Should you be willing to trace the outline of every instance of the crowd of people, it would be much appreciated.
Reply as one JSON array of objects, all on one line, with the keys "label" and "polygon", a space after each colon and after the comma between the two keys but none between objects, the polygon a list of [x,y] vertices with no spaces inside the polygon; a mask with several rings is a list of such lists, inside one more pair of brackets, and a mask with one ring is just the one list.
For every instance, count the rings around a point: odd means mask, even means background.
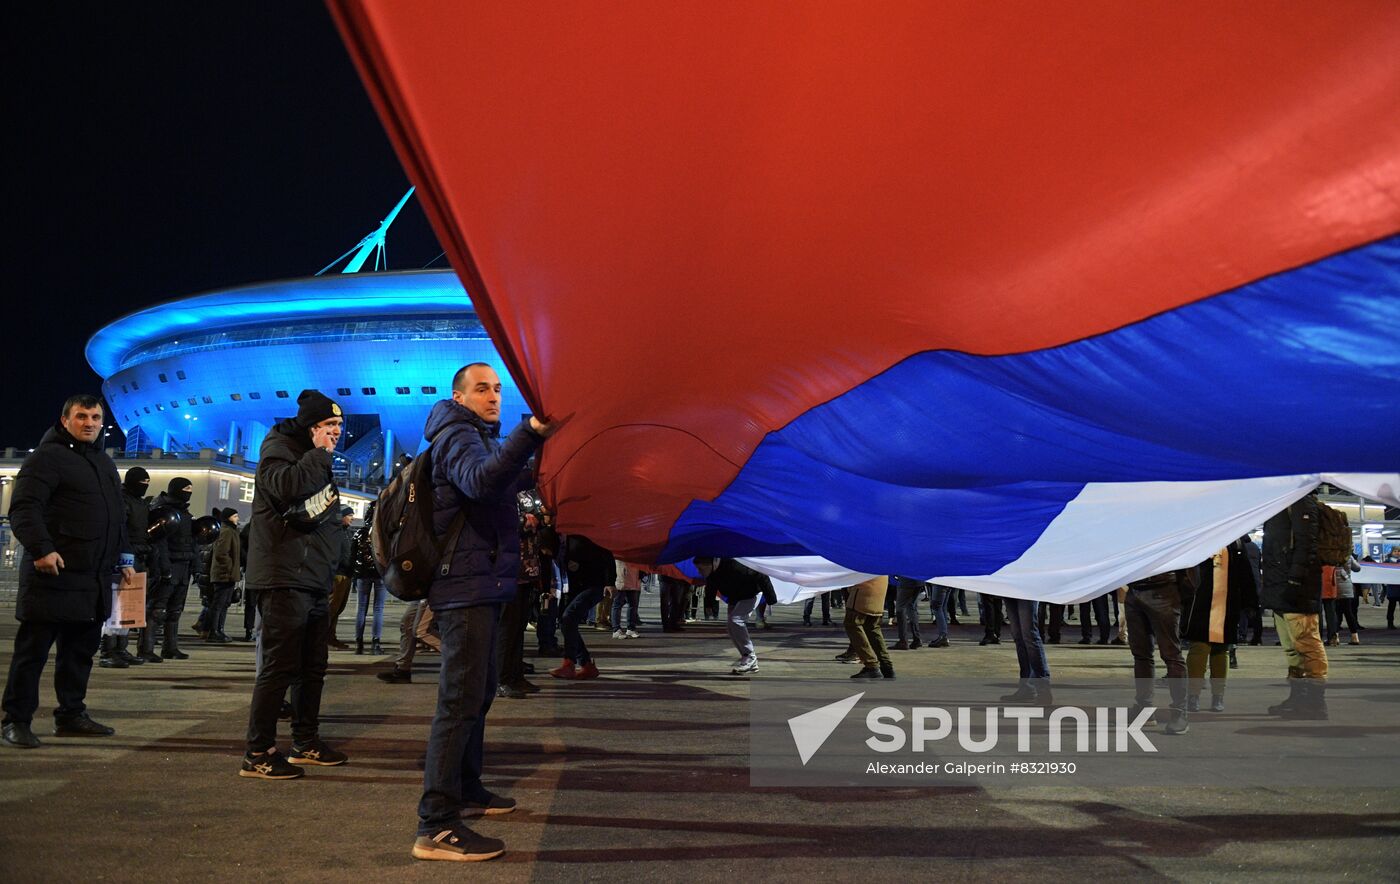
[{"label": "crowd of people", "polygon": [[[350,650],[335,632],[352,591],[358,598],[353,651],[380,655],[386,591],[372,505],[358,531],[336,488],[331,459],[344,425],[339,404],[308,389],[297,399],[297,414],[270,429],[260,449],[252,516],[246,525],[232,508],[196,518],[190,511],[193,484],[179,476],[153,497],[148,472],[134,466],[122,476],[96,443],[104,412],[97,397],[75,395],[20,470],[9,515],[24,549],[16,616],[20,623],[3,700],[3,743],[21,749],[43,745],[33,731],[41,672],[56,645],[54,734],[100,736],[115,732],[89,716],[84,700],[92,664],[115,670],[188,658],[178,628],[192,582],[202,602],[194,633],[207,644],[226,644],[230,606],[243,602],[242,639],[256,644],[256,670],[239,776],[267,780],[300,779],[308,767],[338,767],[350,759],[320,736],[320,707],[331,647]],[[694,572],[622,562],[583,534],[561,534],[533,486],[535,455],[556,426],[529,416],[501,438],[501,380],[489,365],[473,362],[453,376],[451,398],[436,403],[425,427],[422,461],[439,564],[401,616],[398,652],[378,678],[392,684],[411,683],[416,654],[440,655],[436,708],[427,740],[414,857],[429,860],[482,861],[503,853],[504,843],[472,831],[466,819],[512,812],[516,803],[483,785],[485,723],[495,698],[523,699],[539,690],[525,655],[526,635],[533,629],[539,655],[561,659],[547,674],[560,681],[587,681],[602,675],[584,631],[590,626],[621,642],[640,637],[639,598],[648,590],[658,597],[662,632],[680,632],[699,619],[723,620],[738,656],[729,672],[747,678],[761,669],[751,626],[769,628],[766,611],[778,601],[769,578],[735,558],[697,557]],[[1244,535],[1198,566],[1152,575],[1077,605],[1081,644],[1127,645],[1133,664],[1136,712],[1154,707],[1158,658],[1165,668],[1169,702],[1159,717],[1164,734],[1185,734],[1195,711],[1222,711],[1237,644],[1261,644],[1268,610],[1286,665],[1290,695],[1268,711],[1283,718],[1326,719],[1327,646],[1339,644],[1342,623],[1359,645],[1358,605],[1388,599],[1387,626],[1392,630],[1400,587],[1357,586],[1349,531],[1340,541],[1314,491],[1265,522],[1262,548]],[[896,574],[814,595],[803,604],[804,626],[831,626],[833,610],[841,611],[848,646],[835,660],[859,665],[853,679],[894,679],[897,653],[950,647],[949,627],[970,616],[966,590]],[[1054,704],[1046,644],[1059,644],[1076,607],[977,594],[982,646],[1000,644],[1005,629],[1016,650],[1018,686],[1002,702]],[[111,621],[114,587],[145,584],[144,624],[132,653],[127,631]],[[279,720],[290,720],[291,742],[279,749]]]}]

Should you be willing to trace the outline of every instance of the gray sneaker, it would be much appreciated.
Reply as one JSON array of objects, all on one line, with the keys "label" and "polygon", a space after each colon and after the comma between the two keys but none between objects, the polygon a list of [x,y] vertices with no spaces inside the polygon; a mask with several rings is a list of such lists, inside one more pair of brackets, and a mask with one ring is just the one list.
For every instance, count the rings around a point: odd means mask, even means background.
[{"label": "gray sneaker", "polygon": [[472,862],[488,860],[504,853],[504,843],[500,840],[479,835],[464,826],[455,826],[431,836],[421,835],[417,837],[412,850],[413,858],[426,860]]},{"label": "gray sneaker", "polygon": [[733,674],[747,674],[757,672],[759,669],[756,656],[750,656],[744,658],[737,664],[731,670]]}]

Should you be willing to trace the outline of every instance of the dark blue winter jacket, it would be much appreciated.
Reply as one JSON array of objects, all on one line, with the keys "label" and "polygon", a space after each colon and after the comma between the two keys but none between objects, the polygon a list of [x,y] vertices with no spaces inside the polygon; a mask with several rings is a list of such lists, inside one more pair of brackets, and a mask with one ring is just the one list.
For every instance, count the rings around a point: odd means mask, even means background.
[{"label": "dark blue winter jacket", "polygon": [[530,428],[528,420],[521,422],[503,442],[499,439],[500,424],[488,423],[468,409],[451,400],[441,400],[432,408],[423,436],[432,442],[431,451],[434,481],[434,532],[440,537],[446,537],[458,512],[466,515],[452,552],[448,572],[436,575],[429,592],[429,606],[436,611],[508,601],[515,595],[519,560],[518,518],[516,496],[527,463],[544,439]]}]

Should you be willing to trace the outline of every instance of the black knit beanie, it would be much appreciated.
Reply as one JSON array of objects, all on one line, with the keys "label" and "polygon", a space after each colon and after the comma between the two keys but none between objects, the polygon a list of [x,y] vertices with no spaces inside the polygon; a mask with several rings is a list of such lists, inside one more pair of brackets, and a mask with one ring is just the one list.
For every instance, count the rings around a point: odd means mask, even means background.
[{"label": "black knit beanie", "polygon": [[298,397],[298,412],[296,418],[296,423],[303,428],[310,428],[323,421],[333,417],[342,417],[342,412],[338,404],[316,390],[308,389],[302,391]]}]

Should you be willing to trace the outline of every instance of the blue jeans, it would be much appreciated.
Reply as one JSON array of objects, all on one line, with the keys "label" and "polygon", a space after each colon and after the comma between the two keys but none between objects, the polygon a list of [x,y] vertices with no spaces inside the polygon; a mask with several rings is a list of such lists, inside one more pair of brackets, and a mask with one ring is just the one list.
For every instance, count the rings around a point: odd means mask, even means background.
[{"label": "blue jeans", "polygon": [[354,587],[358,597],[358,611],[356,619],[356,640],[362,642],[369,605],[370,596],[374,597],[372,629],[372,639],[378,642],[382,637],[383,615],[386,598],[386,590],[381,581],[373,578],[355,578]]},{"label": "blue jeans", "polygon": [[896,602],[895,606],[899,641],[918,644],[920,640],[918,602],[920,593],[925,589],[923,584],[911,581],[900,581],[896,591]]},{"label": "blue jeans", "polygon": [[[820,596],[822,616],[822,621],[824,625],[829,625],[831,621],[830,615],[831,603],[829,592],[822,592]],[[804,602],[803,615],[804,623],[810,623],[814,605],[817,600],[818,596],[812,596]]]},{"label": "blue jeans", "polygon": [[418,809],[418,835],[433,835],[456,824],[466,801],[484,801],[488,793],[481,783],[485,721],[497,688],[496,643],[501,607],[499,603],[434,612],[442,643],[437,706],[429,735],[424,772],[424,789]]},{"label": "blue jeans", "polygon": [[948,612],[954,591],[950,587],[933,584],[929,593],[931,609],[935,619],[938,633],[930,642],[936,642],[947,638],[948,618]]},{"label": "blue jeans", "polygon": [[1019,669],[1019,676],[1023,681],[1032,678],[1050,678],[1050,673],[1042,639],[1037,626],[1038,602],[1023,599],[1005,598],[1007,618],[1015,643]]},{"label": "blue jeans", "polygon": [[627,623],[628,628],[633,628],[637,625],[638,613],[637,615],[640,590],[616,590],[613,597],[610,616],[612,629],[616,631],[622,628],[621,612],[625,606],[630,606],[630,613]]},{"label": "blue jeans", "polygon": [[602,598],[605,587],[599,586],[570,592],[570,600],[561,617],[561,630],[564,636],[564,658],[572,660],[579,665],[584,665],[592,660],[581,636],[579,626],[596,607]]}]

